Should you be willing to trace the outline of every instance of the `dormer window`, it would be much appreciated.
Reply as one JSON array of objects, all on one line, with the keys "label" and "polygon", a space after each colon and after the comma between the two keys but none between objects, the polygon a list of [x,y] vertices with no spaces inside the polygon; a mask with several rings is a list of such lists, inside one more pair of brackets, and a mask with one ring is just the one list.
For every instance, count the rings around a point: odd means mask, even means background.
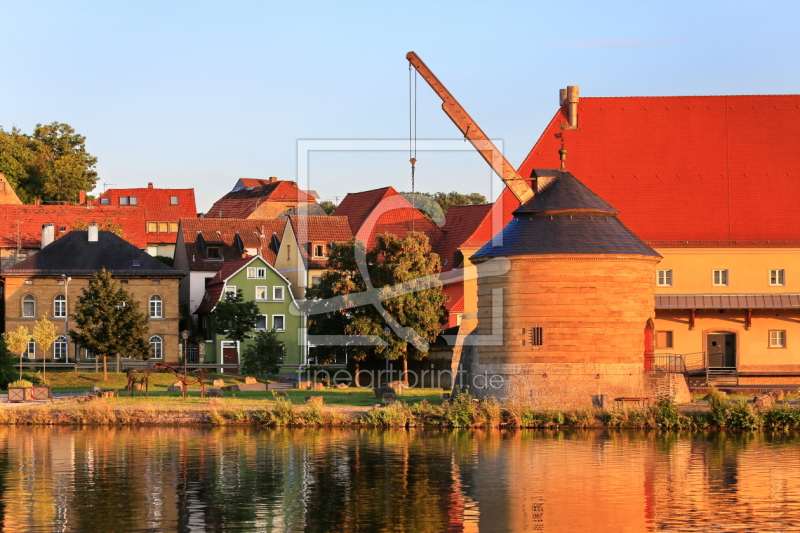
[{"label": "dormer window", "polygon": [[221,248],[218,246],[208,246],[206,251],[208,260],[222,260]]},{"label": "dormer window", "polygon": [[325,245],[323,244],[314,244],[312,245],[313,251],[313,257],[316,258],[324,258],[325,256]]},{"label": "dormer window", "polygon": [[134,205],[132,206],[138,205],[138,197],[132,196],[120,196],[119,199],[119,205]]},{"label": "dormer window", "polygon": [[110,199],[106,197],[100,199],[100,202],[102,205],[106,205],[110,204]]}]

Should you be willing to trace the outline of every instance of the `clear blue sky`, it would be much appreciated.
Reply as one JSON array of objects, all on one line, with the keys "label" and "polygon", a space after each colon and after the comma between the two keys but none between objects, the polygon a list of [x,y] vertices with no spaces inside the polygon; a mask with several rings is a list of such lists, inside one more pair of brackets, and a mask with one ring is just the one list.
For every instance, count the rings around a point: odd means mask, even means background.
[{"label": "clear blue sky", "polygon": [[[241,177],[296,179],[299,140],[408,139],[408,73],[405,53],[414,49],[491,137],[501,140],[508,159],[518,166],[558,108],[558,88],[579,84],[582,96],[781,94],[800,92],[800,0],[721,1],[681,0],[496,2],[362,2],[128,1],[72,1],[0,0],[0,126],[31,132],[36,123],[65,122],[87,137],[87,149],[98,158],[99,186],[136,187],[151,181],[158,187],[195,187],[199,211],[205,211]],[[387,185],[410,190],[408,152],[312,152],[309,157],[309,185],[325,199]],[[474,152],[419,153],[416,190],[496,193],[500,182]],[[418,106],[419,139],[459,139],[459,135],[430,89],[420,80]]]}]

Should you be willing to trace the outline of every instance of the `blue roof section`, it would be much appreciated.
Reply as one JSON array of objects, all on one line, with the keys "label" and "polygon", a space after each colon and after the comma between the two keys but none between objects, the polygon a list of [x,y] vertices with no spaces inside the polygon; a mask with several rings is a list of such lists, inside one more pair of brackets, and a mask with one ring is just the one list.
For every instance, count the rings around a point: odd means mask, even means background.
[{"label": "blue roof section", "polygon": [[556,211],[579,210],[590,210],[617,213],[615,209],[593,192],[570,173],[565,171],[557,171],[553,173],[556,177],[513,213],[534,213]]},{"label": "blue roof section", "polygon": [[530,200],[514,211],[514,217],[502,231],[502,245],[493,246],[494,239],[488,242],[471,257],[472,261],[503,256],[557,255],[594,255],[599,254],[661,256],[640,239],[618,219],[616,210],[585,186],[569,172],[557,171],[554,178]]}]

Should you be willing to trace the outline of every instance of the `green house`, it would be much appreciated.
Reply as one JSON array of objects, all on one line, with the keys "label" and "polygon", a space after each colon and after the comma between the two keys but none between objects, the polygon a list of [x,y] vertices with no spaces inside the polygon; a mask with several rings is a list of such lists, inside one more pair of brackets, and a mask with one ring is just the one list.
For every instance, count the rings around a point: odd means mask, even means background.
[{"label": "green house", "polygon": [[[206,342],[201,344],[201,360],[207,364],[237,365],[241,363],[240,355],[252,340],[247,340],[243,343],[227,340],[224,335],[214,333],[214,311],[219,301],[229,292],[235,294],[240,289],[246,301],[255,301],[260,313],[253,333],[262,330],[274,330],[279,340],[283,341],[286,348],[284,366],[294,366],[304,364],[306,360],[304,319],[292,294],[290,282],[259,256],[232,261],[227,261],[219,272],[209,280],[202,302],[196,312],[200,334],[204,336]],[[233,373],[232,367],[225,370]]]}]

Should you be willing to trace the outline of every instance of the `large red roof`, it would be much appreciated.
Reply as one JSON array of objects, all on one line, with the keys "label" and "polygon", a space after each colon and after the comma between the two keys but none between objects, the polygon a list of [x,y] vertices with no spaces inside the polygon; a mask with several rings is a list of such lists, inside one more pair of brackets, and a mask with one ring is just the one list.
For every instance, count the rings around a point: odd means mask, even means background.
[{"label": "large red roof", "polygon": [[325,269],[327,262],[327,258],[314,258],[311,247],[315,244],[322,244],[326,246],[326,254],[330,244],[336,242],[349,241],[353,236],[347,217],[331,216],[305,216],[289,215],[288,220],[291,225],[307,268]]},{"label": "large red roof", "polygon": [[[240,250],[236,238],[237,233],[244,248],[257,248],[261,257],[271,265],[274,265],[277,257],[277,248],[283,236],[286,220],[253,220],[195,218],[181,220],[180,229],[186,248],[190,271],[219,271],[227,262],[240,260],[244,250]],[[223,260],[205,260],[199,236],[208,244],[220,246]]]},{"label": "large red roof", "polygon": [[316,202],[315,198],[297,187],[296,183],[291,181],[268,182],[264,185],[240,189],[229,192],[215,203],[205,216],[209,218],[248,218],[263,202],[288,202],[292,204],[299,203],[303,204]]},{"label": "large red roof", "polygon": [[50,205],[0,205],[0,248],[13,248],[18,245],[22,248],[39,248],[41,244],[42,226],[47,223],[54,224],[54,235],[56,239],[70,231],[81,221],[87,223],[96,222],[102,226],[107,220],[122,227],[123,238],[138,248],[144,249],[147,245],[144,214],[142,209],[137,207],[128,208],[93,206]]},{"label": "large red roof", "polygon": [[561,133],[567,153],[566,169],[620,212],[619,217],[632,231],[651,245],[702,246],[800,245],[800,219],[797,206],[800,200],[800,95],[771,96],[599,97],[581,97],[578,106],[578,130],[561,129],[567,122],[565,105],[558,111],[520,167],[520,174],[527,178],[534,169],[559,169],[559,152],[562,140],[555,136]]}]

